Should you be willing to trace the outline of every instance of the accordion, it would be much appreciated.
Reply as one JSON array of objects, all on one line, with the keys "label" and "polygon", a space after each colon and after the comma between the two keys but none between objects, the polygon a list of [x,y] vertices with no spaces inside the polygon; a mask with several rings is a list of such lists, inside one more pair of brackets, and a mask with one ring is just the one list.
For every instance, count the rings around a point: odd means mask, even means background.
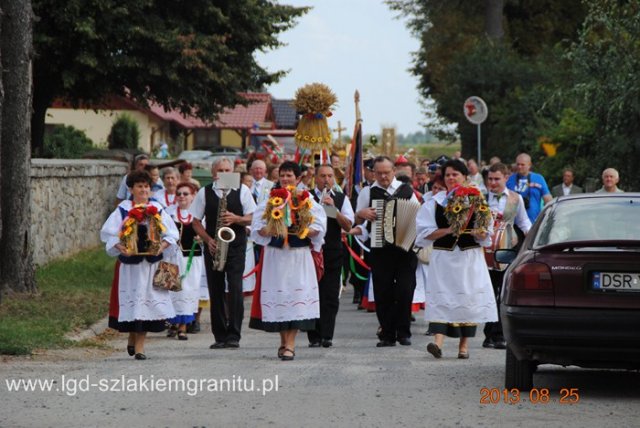
[{"label": "accordion", "polygon": [[421,205],[418,201],[403,199],[391,199],[387,200],[377,199],[371,201],[371,205],[376,211],[377,220],[371,223],[371,248],[380,248],[388,244],[394,245],[401,248],[406,251],[411,251],[416,237],[416,217]]}]

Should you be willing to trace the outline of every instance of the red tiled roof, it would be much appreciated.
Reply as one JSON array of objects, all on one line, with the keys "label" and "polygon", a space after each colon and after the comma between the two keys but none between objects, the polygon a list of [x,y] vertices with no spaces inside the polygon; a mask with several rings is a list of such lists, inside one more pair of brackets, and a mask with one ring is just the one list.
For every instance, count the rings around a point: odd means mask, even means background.
[{"label": "red tiled roof", "polygon": [[219,115],[218,119],[215,121],[214,126],[218,128],[247,129],[251,129],[255,123],[259,124],[270,120],[271,112],[271,95],[267,93],[242,93],[241,96],[252,102],[246,106],[238,105],[231,109],[227,109]]},{"label": "red tiled roof", "polygon": [[[213,123],[204,121],[194,116],[185,116],[177,110],[166,111],[160,104],[150,103],[149,108],[145,109],[125,97],[110,97],[101,105],[84,106],[84,108],[112,109],[116,110],[130,108],[148,112],[162,120],[175,122],[180,126],[187,129],[202,128],[252,129],[255,123],[260,124],[267,121],[272,121],[273,112],[271,105],[271,95],[267,93],[240,93],[241,96],[253,102],[247,106],[239,105],[232,108],[225,109]],[[72,108],[71,105],[60,100],[55,100],[52,106],[56,108]]]}]

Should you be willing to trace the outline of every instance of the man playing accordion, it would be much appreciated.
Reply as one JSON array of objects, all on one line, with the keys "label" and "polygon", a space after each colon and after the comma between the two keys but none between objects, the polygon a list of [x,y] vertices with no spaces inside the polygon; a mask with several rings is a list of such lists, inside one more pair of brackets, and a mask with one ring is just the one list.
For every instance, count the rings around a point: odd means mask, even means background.
[{"label": "man playing accordion", "polygon": [[[396,341],[402,345],[410,345],[411,304],[416,281],[415,274],[417,263],[416,255],[412,250],[407,251],[395,245],[387,244],[380,248],[372,248],[368,260],[371,269],[376,305],[376,312],[381,328],[378,347],[395,346]],[[356,222],[368,221],[367,230],[371,237],[371,222],[382,219],[377,218],[376,210],[371,208],[373,200],[388,200],[392,198],[410,200],[418,202],[411,186],[401,182],[394,177],[395,169],[392,161],[387,156],[379,156],[373,160],[373,169],[376,181],[370,186],[364,187],[358,196],[356,214]],[[412,220],[415,224],[415,215]]]},{"label": "man playing accordion", "polygon": [[[495,163],[489,168],[488,177],[489,192],[486,198],[494,219],[494,234],[492,238],[492,246],[484,249],[493,288],[497,299],[499,299],[501,285],[503,281],[505,266],[495,262],[493,252],[498,249],[513,248],[519,245],[517,236],[514,229],[515,224],[525,235],[531,227],[531,223],[527,215],[523,199],[517,192],[511,191],[506,188],[506,182],[510,174],[508,167],[501,163]],[[487,348],[502,349],[506,348],[505,342],[500,321],[485,324],[484,332],[485,336],[483,347]]]}]

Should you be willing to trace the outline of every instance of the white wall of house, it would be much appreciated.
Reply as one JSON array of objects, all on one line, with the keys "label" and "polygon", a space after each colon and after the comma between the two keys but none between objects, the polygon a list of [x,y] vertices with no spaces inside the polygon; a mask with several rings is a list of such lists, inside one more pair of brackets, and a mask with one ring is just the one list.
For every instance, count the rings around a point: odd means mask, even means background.
[{"label": "white wall of house", "polygon": [[136,110],[79,110],[60,108],[51,108],[47,110],[45,122],[48,125],[63,125],[72,126],[85,132],[88,137],[99,147],[107,147],[107,139],[113,124],[120,115],[126,114],[133,118],[139,125],[140,135],[139,148],[150,153],[153,144],[159,141],[168,139],[168,127],[163,123],[148,115]]}]

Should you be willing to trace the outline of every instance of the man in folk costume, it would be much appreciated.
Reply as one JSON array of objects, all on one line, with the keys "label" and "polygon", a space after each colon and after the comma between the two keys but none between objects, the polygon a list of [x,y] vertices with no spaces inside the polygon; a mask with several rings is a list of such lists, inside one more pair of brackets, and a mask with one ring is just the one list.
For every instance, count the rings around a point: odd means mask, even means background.
[{"label": "man in folk costume", "polygon": [[[211,303],[210,307],[212,331],[216,341],[210,346],[211,349],[230,348],[238,348],[241,337],[241,328],[244,313],[242,279],[244,269],[247,237],[246,226],[250,225],[256,206],[249,189],[242,183],[239,189],[226,190],[226,210],[219,209],[224,192],[217,187],[218,173],[229,173],[233,171],[233,162],[226,157],[222,157],[213,164],[212,171],[213,182],[199,190],[191,208],[194,229],[209,249],[205,253],[205,267]],[[214,270],[213,263],[219,241],[216,239],[219,226],[229,227],[235,232],[235,239],[229,243],[226,262],[222,271]],[[225,285],[228,285],[228,293],[225,297]],[[206,229],[201,223],[206,218]]]},{"label": "man in folk costume", "polygon": [[343,245],[341,237],[341,230],[350,231],[354,221],[354,214],[350,202],[343,193],[331,191],[335,183],[334,170],[331,165],[322,165],[316,168],[315,181],[315,188],[312,193],[314,200],[325,208],[327,215],[327,229],[322,249],[324,262],[324,274],[319,282],[320,318],[315,329],[308,331],[309,347],[331,347],[339,305],[339,298],[341,283],[340,279],[343,259]]},{"label": "man in folk costume", "polygon": [[[406,251],[394,245],[386,245],[381,248],[371,248],[370,255],[367,259],[372,270],[372,278],[376,303],[376,312],[381,328],[379,335],[380,341],[376,347],[395,346],[396,341],[402,345],[410,345],[411,304],[416,282],[415,274],[417,266],[416,254],[412,251]],[[376,180],[373,184],[362,189],[358,197],[356,215],[356,221],[368,220],[367,231],[371,234],[371,222],[377,220],[376,210],[370,206],[373,200],[387,200],[391,198],[406,199],[418,202],[411,185],[402,183],[394,177],[395,169],[392,161],[387,156],[379,156],[374,161],[373,168]]]},{"label": "man in folk costume", "polygon": [[[528,217],[522,197],[517,192],[508,190],[506,184],[510,172],[507,166],[501,163],[495,163],[489,168],[488,177],[489,191],[487,201],[494,219],[493,249],[512,248],[518,246],[518,239],[514,229],[514,223],[525,235],[531,227],[531,222]],[[483,343],[484,348],[505,349],[506,345],[500,321],[485,323],[484,329],[485,339]],[[496,263],[493,259],[492,250],[485,249],[489,266],[489,273],[496,298],[498,300],[506,266]]]}]

